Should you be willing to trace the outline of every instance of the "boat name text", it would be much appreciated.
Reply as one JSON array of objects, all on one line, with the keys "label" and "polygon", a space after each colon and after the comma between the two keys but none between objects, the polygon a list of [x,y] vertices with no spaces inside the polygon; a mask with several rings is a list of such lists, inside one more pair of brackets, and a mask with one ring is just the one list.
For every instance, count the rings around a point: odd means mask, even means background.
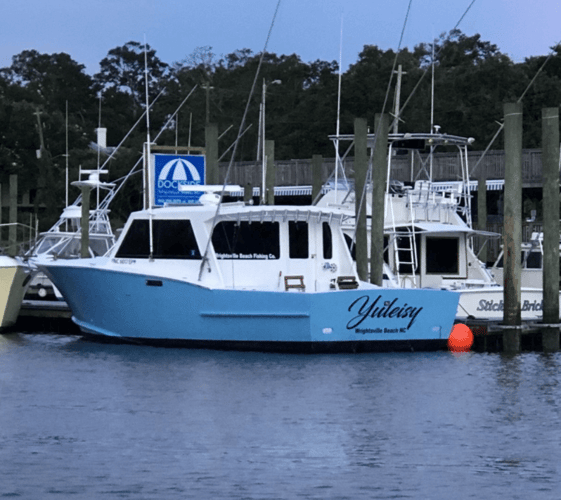
[{"label": "boat name text", "polygon": [[[504,301],[502,300],[498,301],[481,299],[479,302],[479,304],[476,310],[479,311],[504,311]],[[541,301],[533,300],[535,301],[524,300],[521,306],[521,312],[536,311],[543,311],[543,300]]]},{"label": "boat name text", "polygon": [[[355,300],[348,308],[348,312],[356,312],[356,315],[347,324],[347,329],[356,329],[357,333],[367,333],[358,330],[372,330],[370,329],[358,329],[357,327],[363,323],[368,318],[395,318],[400,319],[411,318],[405,330],[410,328],[419,314],[423,309],[423,307],[418,307],[408,306],[407,302],[403,306],[397,305],[398,299],[388,300],[381,304],[381,295],[378,295],[372,302],[370,297],[366,295]],[[397,329],[393,328],[385,328],[383,333],[397,333]],[[374,331],[371,333],[382,333],[382,328],[372,329],[381,331]]]}]

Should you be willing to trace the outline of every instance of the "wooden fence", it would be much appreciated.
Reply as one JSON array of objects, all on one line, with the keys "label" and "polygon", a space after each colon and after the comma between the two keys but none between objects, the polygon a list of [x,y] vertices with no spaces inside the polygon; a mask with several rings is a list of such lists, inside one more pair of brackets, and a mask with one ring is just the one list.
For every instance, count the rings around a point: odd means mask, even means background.
[{"label": "wooden fence", "polygon": [[[275,160],[276,174],[275,186],[299,186],[312,184],[312,164],[311,159],[302,159],[298,160]],[[479,164],[482,152],[469,152],[468,159],[471,180],[477,180],[484,171],[488,179],[504,179],[505,159],[503,151],[489,151]],[[392,179],[404,182],[415,180],[418,176],[427,160],[427,156],[408,153],[404,155],[396,155],[392,160]],[[452,181],[461,179],[461,173],[459,169],[460,159],[459,153],[438,153],[433,156],[433,181]],[[541,187],[542,177],[542,171],[541,150],[537,149],[523,150],[523,187]],[[244,186],[249,183],[255,186],[260,186],[262,177],[261,163],[253,162],[238,162],[233,165],[229,178],[229,183]],[[334,171],[335,165],[335,158],[323,158],[322,181],[326,181]],[[353,158],[349,158],[344,161],[345,174],[352,178],[353,168]],[[220,163],[220,178],[223,183],[228,165],[227,163]]]},{"label": "wooden fence", "polygon": [[[276,174],[275,186],[308,186],[312,184],[312,161],[305,160],[275,160]],[[470,179],[477,180],[484,171],[487,179],[504,179],[505,165],[504,151],[489,151],[481,161],[482,152],[469,152],[468,157]],[[427,163],[427,155],[409,154],[397,155],[392,159],[392,179],[404,182],[414,181]],[[434,181],[452,181],[461,180],[459,153],[438,153],[433,156],[432,172]],[[527,188],[542,187],[542,158],[540,149],[523,150],[523,165],[523,187]],[[255,187],[260,186],[262,181],[261,163],[253,162],[240,162],[234,164],[230,176],[229,183],[244,186],[249,183]],[[488,262],[492,262],[497,258],[503,238],[495,238],[487,240]],[[335,158],[323,158],[322,175],[323,183],[331,176],[335,168]],[[523,222],[523,241],[529,241],[532,232],[541,231],[541,224],[537,221],[533,223]],[[486,230],[502,234],[502,221],[489,221]],[[346,176],[353,177],[353,158],[349,158],[344,161]],[[220,165],[220,177],[223,182],[227,167],[226,163]],[[476,242],[476,251],[481,243]]]}]

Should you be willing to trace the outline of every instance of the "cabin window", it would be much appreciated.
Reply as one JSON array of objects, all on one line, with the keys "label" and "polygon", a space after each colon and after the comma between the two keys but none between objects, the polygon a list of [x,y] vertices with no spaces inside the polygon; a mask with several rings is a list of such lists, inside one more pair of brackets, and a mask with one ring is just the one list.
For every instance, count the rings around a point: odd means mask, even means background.
[{"label": "cabin window", "polygon": [[322,227],[323,249],[323,259],[332,259],[333,257],[332,237],[332,233],[331,228],[327,222],[323,222]]},{"label": "cabin window", "polygon": [[94,256],[100,256],[105,254],[109,248],[109,241],[103,238],[99,239],[91,238],[89,242],[90,249]]},{"label": "cabin window", "polygon": [[540,252],[529,252],[526,262],[526,266],[524,266],[528,269],[541,269],[542,267],[542,256]]},{"label": "cabin window", "polygon": [[351,254],[352,259],[356,261],[356,245],[352,238],[347,234],[344,234],[345,241],[348,247]]},{"label": "cabin window", "polygon": [[216,255],[218,259],[259,259],[263,260],[272,259],[279,259],[280,255],[279,222],[251,222],[243,221],[239,223],[232,221],[222,221],[216,225],[212,234],[212,241]]},{"label": "cabin window", "polygon": [[[348,248],[351,254],[352,259],[356,261],[356,245],[348,234],[344,234],[344,238]],[[389,262],[389,238],[385,235],[383,241],[384,249],[383,253],[384,257],[384,261],[387,265]]]},{"label": "cabin window", "polygon": [[[505,253],[501,252],[500,257],[495,265],[498,268],[503,268],[504,266],[504,254]],[[520,262],[522,267],[524,267],[524,262],[528,253],[527,251],[522,251],[520,255]],[[540,263],[541,263],[541,259],[540,258]],[[541,264],[540,265],[541,268]]]},{"label": "cabin window", "polygon": [[303,221],[289,221],[289,257],[293,259],[307,259],[309,256],[309,246],[308,223]]},{"label": "cabin window", "polygon": [[442,274],[446,275],[455,274],[459,274],[459,238],[426,237],[426,270],[427,274]]},{"label": "cabin window", "polygon": [[[168,259],[200,259],[201,256],[190,220],[153,220],[153,258]],[[150,253],[149,230],[149,220],[135,220],[131,225],[116,255],[117,258],[148,258]]]}]

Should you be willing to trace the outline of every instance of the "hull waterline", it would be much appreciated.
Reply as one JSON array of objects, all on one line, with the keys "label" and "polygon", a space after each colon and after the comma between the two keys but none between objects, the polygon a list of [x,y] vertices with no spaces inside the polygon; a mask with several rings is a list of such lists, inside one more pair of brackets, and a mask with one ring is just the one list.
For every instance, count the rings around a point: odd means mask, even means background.
[{"label": "hull waterline", "polygon": [[73,312],[73,319],[84,333],[113,340],[207,347],[277,350],[364,350],[402,348],[432,348],[445,345],[453,324],[458,294],[435,290],[396,290],[377,288],[311,293],[208,288],[184,281],[90,267],[51,264],[43,268],[62,291]]}]

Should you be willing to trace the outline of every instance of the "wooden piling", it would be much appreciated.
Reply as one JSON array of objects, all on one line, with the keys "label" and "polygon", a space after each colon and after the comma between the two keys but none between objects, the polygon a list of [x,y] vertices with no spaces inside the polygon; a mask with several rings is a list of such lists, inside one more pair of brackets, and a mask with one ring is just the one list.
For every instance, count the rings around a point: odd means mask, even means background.
[{"label": "wooden piling", "polygon": [[8,253],[11,256],[16,256],[18,252],[17,245],[17,205],[18,183],[18,176],[12,173],[9,177],[9,222],[11,225],[9,226]]},{"label": "wooden piling", "polygon": [[[481,231],[487,231],[487,204],[486,200],[487,196],[486,173],[482,168],[478,182],[478,193],[477,208],[478,212],[477,223],[477,229]],[[480,245],[478,256],[481,261],[485,264],[487,264],[487,247],[485,244],[485,237],[479,237]]]},{"label": "wooden piling", "polygon": [[274,160],[274,140],[265,140],[266,169],[265,182],[265,187],[266,191],[265,195],[266,205],[274,205],[274,191],[276,176],[276,172]]},{"label": "wooden piling", "polygon": [[312,201],[318,199],[321,192],[322,187],[323,183],[322,176],[322,171],[323,159],[322,155],[313,155],[312,158]]},{"label": "wooden piling", "polygon": [[367,121],[363,118],[355,118],[354,125],[354,163],[355,195],[356,237],[356,257],[357,273],[360,280],[368,281],[368,261],[366,214],[366,196],[363,196],[366,180],[368,163],[367,146]]},{"label": "wooden piling", "polygon": [[372,179],[371,241],[370,264],[370,282],[379,286],[383,285],[384,241],[384,214],[387,171],[388,134],[389,124],[389,119],[387,114],[376,114],[375,119],[375,125],[376,137],[373,158]]},{"label": "wooden piling", "polygon": [[245,203],[249,203],[253,198],[253,187],[252,185],[249,181],[244,187],[244,201]]},{"label": "wooden piling", "polygon": [[219,185],[220,183],[219,177],[218,154],[218,126],[214,123],[208,123],[205,127],[205,143],[206,157],[205,155],[206,168],[205,183],[211,185]]},{"label": "wooden piling", "polygon": [[81,258],[89,258],[89,222],[90,200],[90,193],[91,189],[88,185],[81,184],[81,191],[82,196],[81,205]]},{"label": "wooden piling", "polygon": [[[543,318],[542,344],[544,352],[553,352],[559,350],[559,326],[552,326],[559,325],[559,240],[560,236],[559,219],[559,162],[560,156],[559,135],[559,107],[554,108],[546,108],[542,110],[542,132],[543,222]],[[552,325],[548,327],[544,325]]]},{"label": "wooden piling", "polygon": [[504,104],[505,140],[504,231],[503,237],[504,245],[504,325],[513,327],[505,330],[503,336],[503,350],[507,353],[520,353],[521,299],[521,286],[520,282],[521,272],[522,210],[522,103],[508,103]]}]

